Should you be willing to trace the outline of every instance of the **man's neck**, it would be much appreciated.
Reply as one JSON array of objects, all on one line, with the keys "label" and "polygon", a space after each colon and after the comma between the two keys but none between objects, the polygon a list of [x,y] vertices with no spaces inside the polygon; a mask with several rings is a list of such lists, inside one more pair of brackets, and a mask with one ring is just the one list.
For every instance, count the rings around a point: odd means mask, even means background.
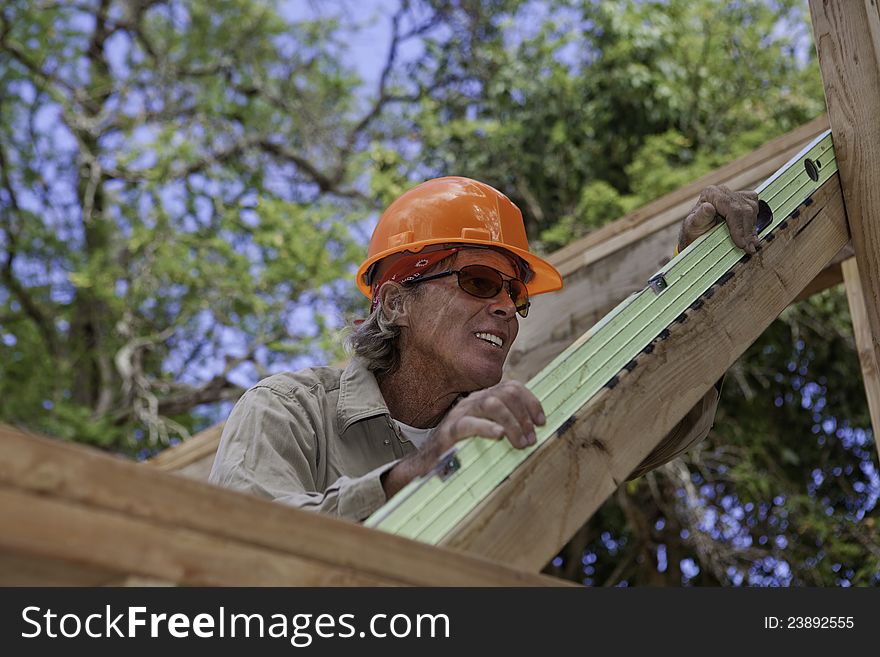
[{"label": "man's neck", "polygon": [[395,372],[383,376],[377,381],[392,418],[416,428],[428,428],[436,426],[443,418],[462,392],[456,390],[444,380],[442,373],[425,367],[420,367],[413,363],[402,363]]}]

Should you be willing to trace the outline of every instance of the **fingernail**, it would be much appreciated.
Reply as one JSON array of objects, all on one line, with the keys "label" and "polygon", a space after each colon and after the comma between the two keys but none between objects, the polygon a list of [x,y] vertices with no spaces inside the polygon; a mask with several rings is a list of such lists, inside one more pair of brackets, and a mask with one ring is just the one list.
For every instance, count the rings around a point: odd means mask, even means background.
[{"label": "fingernail", "polygon": [[543,412],[539,412],[539,414],[537,418],[537,422],[540,426],[541,425],[545,424],[546,420],[546,416]]},{"label": "fingernail", "polygon": [[529,445],[534,445],[536,442],[536,435],[534,431],[528,433],[527,436],[527,441]]}]

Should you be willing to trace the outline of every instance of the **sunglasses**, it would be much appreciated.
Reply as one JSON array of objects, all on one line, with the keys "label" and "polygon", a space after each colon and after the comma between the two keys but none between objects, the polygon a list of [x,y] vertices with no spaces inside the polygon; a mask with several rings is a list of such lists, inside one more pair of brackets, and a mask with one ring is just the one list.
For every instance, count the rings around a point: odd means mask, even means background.
[{"label": "sunglasses", "polygon": [[456,274],[459,287],[465,292],[474,297],[486,299],[495,297],[501,290],[506,288],[509,295],[516,308],[517,313],[523,318],[527,318],[530,305],[527,288],[524,282],[516,278],[505,278],[504,274],[491,267],[483,265],[467,265],[458,270],[451,270],[421,277],[406,281],[404,285],[412,285]]}]

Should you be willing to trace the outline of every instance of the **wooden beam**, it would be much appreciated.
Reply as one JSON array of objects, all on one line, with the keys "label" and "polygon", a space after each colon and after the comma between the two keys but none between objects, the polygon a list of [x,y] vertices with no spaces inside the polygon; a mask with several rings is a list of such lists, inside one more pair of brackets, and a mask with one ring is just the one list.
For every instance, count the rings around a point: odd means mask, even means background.
[{"label": "wooden beam", "polygon": [[[103,566],[86,565],[82,563],[74,564],[69,561],[36,558],[32,555],[6,550],[0,550],[0,585],[5,587],[14,586],[92,586],[109,584],[120,580],[116,572]],[[5,527],[3,531],[10,531]]]},{"label": "wooden beam", "polygon": [[814,279],[795,299],[793,303],[805,300],[827,289],[843,282],[843,275],[840,263],[832,263],[821,272]]},{"label": "wooden beam", "polygon": [[[876,0],[848,0],[844,2],[810,0],[810,8],[843,195],[858,272],[848,265],[847,292],[860,343],[859,350],[873,423],[876,429],[876,365],[880,360],[880,10]],[[861,304],[853,296],[858,292],[862,297]]]},{"label": "wooden beam", "polygon": [[752,153],[646,205],[548,256],[563,274],[566,286],[559,292],[535,297],[528,320],[521,323],[520,332],[505,364],[505,378],[527,381],[631,293],[643,288],[648,278],[658,271],[671,257],[676,243],[679,225],[705,185],[725,184],[736,189],[753,188],[773,173],[819,134],[828,128],[827,118],[822,116],[766,144]]},{"label": "wooden beam", "polygon": [[793,303],[797,303],[843,282],[843,274],[841,268],[841,263],[845,260],[852,258],[854,255],[851,244],[847,244],[832,260],[801,292],[795,299]]},{"label": "wooden beam", "polygon": [[0,584],[103,584],[131,576],[190,585],[386,585],[511,586],[567,584],[561,580],[516,571],[487,560],[417,543],[347,522],[278,504],[177,476],[80,446],[28,435],[9,427],[0,426],[0,539],[0,561],[9,558],[14,567],[0,566]]},{"label": "wooden beam", "polygon": [[150,466],[168,472],[173,472],[204,481],[208,479],[219,444],[223,428],[225,423],[221,422],[202,431],[178,445],[166,449],[145,463]]},{"label": "wooden beam", "polygon": [[[871,332],[868,322],[863,290],[855,257],[841,263],[855,339],[860,362],[871,420],[875,437],[880,426],[880,369],[875,351],[872,347],[871,338]],[[880,456],[880,440],[874,441]]]},{"label": "wooden beam", "polygon": [[[18,554],[20,561],[65,572],[65,577],[82,570],[95,571],[102,570],[111,575],[89,583],[93,585],[110,583],[127,573],[158,578],[183,584],[206,586],[272,585],[285,582],[291,585],[327,586],[364,585],[402,585],[405,581],[361,573],[352,565],[340,567],[242,542],[222,540],[219,536],[124,514],[0,485],[0,513],[5,527],[15,527],[0,539],[5,549]],[[30,584],[52,584],[52,580],[32,582]]]},{"label": "wooden beam", "polygon": [[598,393],[568,431],[555,439],[546,441],[441,543],[521,568],[537,570],[544,566],[658,443],[777,316],[847,243],[848,233],[836,174],[812,196],[812,203],[801,206],[799,216],[790,218],[785,229],[778,231],[748,263],[736,265],[735,274],[681,324],[672,324],[668,338],[655,342],[653,352],[641,355],[631,373],[622,372],[616,386]]}]

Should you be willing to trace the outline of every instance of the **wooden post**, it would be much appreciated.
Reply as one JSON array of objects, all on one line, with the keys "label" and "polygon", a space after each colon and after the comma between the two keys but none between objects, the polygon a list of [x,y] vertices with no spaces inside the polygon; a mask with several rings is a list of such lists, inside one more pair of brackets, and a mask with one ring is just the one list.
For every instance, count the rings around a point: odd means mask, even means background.
[{"label": "wooden post", "polygon": [[[853,327],[872,424],[875,428],[880,427],[880,369],[871,341],[871,332],[868,322],[864,299],[864,295],[855,258],[851,258],[841,263],[841,269],[843,274]],[[880,443],[875,435],[875,445],[880,456]]]},{"label": "wooden post", "polygon": [[[857,336],[861,333],[860,354],[868,398],[871,404],[876,376],[876,364],[880,358],[880,10],[876,0],[810,0],[810,8],[844,201],[858,271],[851,267],[847,289],[854,318],[864,310],[858,321]],[[875,433],[879,429],[875,397],[871,411]],[[857,281],[862,302],[855,300]]]}]

